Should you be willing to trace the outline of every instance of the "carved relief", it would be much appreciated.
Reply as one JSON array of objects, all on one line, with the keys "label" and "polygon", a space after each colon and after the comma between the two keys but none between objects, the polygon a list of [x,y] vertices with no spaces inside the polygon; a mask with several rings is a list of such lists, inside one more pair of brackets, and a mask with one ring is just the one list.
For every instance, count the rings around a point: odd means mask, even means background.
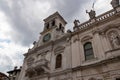
[{"label": "carved relief", "polygon": [[113,31],[111,31],[108,33],[108,37],[113,48],[115,49],[120,47],[120,36],[117,32]]},{"label": "carved relief", "polygon": [[33,65],[34,60],[36,60],[32,57],[31,56],[28,60],[27,58],[27,64],[29,67],[32,63]]},{"label": "carved relief", "polygon": [[34,62],[34,65],[33,63],[31,68],[30,66],[26,71],[26,76],[30,77],[30,78],[35,76],[44,74],[45,73],[49,73],[50,71],[48,66],[47,65],[48,61],[44,60],[40,61]]},{"label": "carved relief", "polygon": [[49,63],[48,59],[47,61],[45,57],[48,51],[44,51],[46,52],[42,52],[41,54],[38,54],[36,58],[38,59],[36,61],[35,58],[31,57],[27,59],[28,68],[27,68],[26,72],[26,76],[30,77],[28,78],[34,77],[38,75],[40,76],[41,75],[45,73],[49,73],[50,71],[50,69],[48,65]]}]

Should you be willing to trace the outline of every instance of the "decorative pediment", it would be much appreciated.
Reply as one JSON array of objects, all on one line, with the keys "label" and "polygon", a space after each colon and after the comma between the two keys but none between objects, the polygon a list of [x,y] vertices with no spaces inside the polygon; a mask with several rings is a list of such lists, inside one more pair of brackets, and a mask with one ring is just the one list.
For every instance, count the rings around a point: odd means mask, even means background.
[{"label": "decorative pediment", "polygon": [[89,40],[93,38],[92,37],[88,35],[84,37],[81,39],[81,42],[84,42]]},{"label": "decorative pediment", "polygon": [[59,46],[53,50],[55,51],[53,52],[58,53],[63,52],[65,48],[64,46]]}]

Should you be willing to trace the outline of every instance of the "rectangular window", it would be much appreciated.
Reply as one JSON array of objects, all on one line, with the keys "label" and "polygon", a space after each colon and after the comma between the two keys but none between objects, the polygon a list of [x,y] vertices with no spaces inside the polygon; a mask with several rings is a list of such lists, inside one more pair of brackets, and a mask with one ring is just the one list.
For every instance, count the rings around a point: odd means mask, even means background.
[{"label": "rectangular window", "polygon": [[93,48],[92,47],[92,43],[90,42],[86,42],[88,43],[84,44],[84,48],[85,60],[93,59],[94,57]]}]

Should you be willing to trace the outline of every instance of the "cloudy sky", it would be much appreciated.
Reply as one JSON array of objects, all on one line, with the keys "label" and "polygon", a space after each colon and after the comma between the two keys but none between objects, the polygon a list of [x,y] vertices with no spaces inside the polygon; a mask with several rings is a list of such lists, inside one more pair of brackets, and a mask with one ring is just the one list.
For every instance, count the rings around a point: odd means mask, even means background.
[{"label": "cloudy sky", "polygon": [[43,19],[47,17],[51,14],[57,11],[63,16],[68,23],[66,27],[68,29],[72,29],[74,19],[79,19],[81,23],[88,20],[89,18],[87,14],[85,12],[86,9],[89,10],[92,8],[93,1],[95,4],[95,8],[97,15],[98,15],[107,11],[111,9],[110,0],[0,0],[0,72],[5,72],[9,70],[13,69],[14,66],[21,66],[24,58],[23,54],[27,52],[28,48],[30,48],[32,45],[33,41],[38,40],[39,34],[43,29]]}]

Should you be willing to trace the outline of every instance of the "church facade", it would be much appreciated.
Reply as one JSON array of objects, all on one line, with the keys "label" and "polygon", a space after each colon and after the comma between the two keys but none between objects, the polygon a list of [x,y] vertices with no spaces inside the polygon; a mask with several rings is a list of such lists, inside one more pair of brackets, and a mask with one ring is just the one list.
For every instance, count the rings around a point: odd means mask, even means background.
[{"label": "church facade", "polygon": [[[59,13],[57,12],[44,19],[44,30],[40,33],[41,35],[38,41],[33,43],[34,47],[33,48],[28,50],[28,51],[25,55],[25,57],[22,69],[19,78],[19,80],[120,80],[120,7],[119,5],[112,8],[115,8],[111,10],[98,16],[95,16],[95,12],[94,11],[88,12],[91,19],[81,24],[80,25],[79,20],[75,20],[74,23],[73,31],[67,30],[69,31],[65,32],[65,26],[67,23]],[[115,1],[116,0],[113,0],[114,2],[111,2],[111,4],[115,5]]]}]

